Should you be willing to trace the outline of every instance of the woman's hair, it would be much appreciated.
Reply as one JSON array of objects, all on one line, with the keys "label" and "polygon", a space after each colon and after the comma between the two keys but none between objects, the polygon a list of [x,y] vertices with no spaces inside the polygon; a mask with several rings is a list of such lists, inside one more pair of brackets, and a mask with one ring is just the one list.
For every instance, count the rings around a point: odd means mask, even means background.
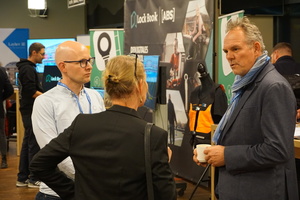
[{"label": "woman's hair", "polygon": [[120,55],[122,56],[117,56],[109,60],[104,71],[103,76],[104,85],[106,93],[109,95],[110,99],[117,99],[126,97],[133,93],[134,90],[137,86],[139,80],[145,80],[146,78],[144,67],[142,63],[138,58],[130,56]]},{"label": "woman's hair", "polygon": [[265,46],[263,40],[262,35],[257,26],[251,23],[249,19],[246,17],[241,17],[243,18],[238,17],[234,19],[231,18],[228,22],[227,24],[226,33],[227,33],[232,30],[237,28],[241,28],[243,31],[246,37],[247,43],[250,45],[257,41],[258,42],[261,44],[261,48],[262,52],[265,50]]}]

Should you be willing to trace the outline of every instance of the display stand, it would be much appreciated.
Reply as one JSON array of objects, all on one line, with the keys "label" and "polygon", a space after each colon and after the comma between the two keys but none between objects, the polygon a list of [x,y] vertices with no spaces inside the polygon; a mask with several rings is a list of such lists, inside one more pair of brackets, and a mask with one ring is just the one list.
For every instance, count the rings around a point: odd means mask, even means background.
[{"label": "display stand", "polygon": [[[215,196],[215,167],[211,166],[210,168],[211,180],[211,200],[217,200],[217,198]],[[217,125],[216,124],[212,124],[211,127],[211,138],[213,138],[213,136],[217,127]],[[211,145],[215,145],[213,141],[211,141]]]},{"label": "display stand", "polygon": [[16,123],[17,141],[17,156],[19,156],[21,151],[22,145],[24,134],[24,129],[23,125],[22,118],[21,114],[19,110],[20,105],[19,98],[19,90],[15,88],[14,93],[10,98],[10,99],[15,101],[16,103]]}]

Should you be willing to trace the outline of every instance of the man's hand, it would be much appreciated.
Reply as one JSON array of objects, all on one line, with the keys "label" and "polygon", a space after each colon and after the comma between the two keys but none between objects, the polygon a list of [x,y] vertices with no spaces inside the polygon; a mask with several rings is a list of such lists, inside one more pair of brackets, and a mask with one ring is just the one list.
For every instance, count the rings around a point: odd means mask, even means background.
[{"label": "man's hand", "polygon": [[204,154],[206,154],[205,158],[209,164],[210,164],[215,167],[217,167],[224,166],[225,164],[224,155],[224,151],[225,147],[220,145],[213,145],[215,146],[208,147],[208,148],[204,150]]},{"label": "man's hand", "polygon": [[217,167],[224,166],[225,164],[224,155],[224,151],[225,147],[220,145],[213,145],[215,146],[208,147],[204,150],[204,154],[206,154],[205,158],[207,162],[207,163],[201,163],[198,161],[197,156],[197,151],[195,148],[193,152],[194,153],[193,158],[193,160],[196,164],[201,166],[206,167],[207,164],[211,164],[212,166]]}]

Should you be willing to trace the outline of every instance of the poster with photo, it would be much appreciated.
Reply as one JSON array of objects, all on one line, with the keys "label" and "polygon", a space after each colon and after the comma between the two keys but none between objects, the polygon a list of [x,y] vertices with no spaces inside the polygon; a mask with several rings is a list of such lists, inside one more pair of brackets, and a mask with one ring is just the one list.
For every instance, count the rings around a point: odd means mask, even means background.
[{"label": "poster with photo", "polygon": [[188,115],[190,103],[190,95],[196,86],[195,82],[199,82],[198,70],[197,65],[200,63],[205,64],[209,74],[213,76],[213,53],[214,1],[204,0],[177,1],[172,0],[126,0],[124,8],[124,54],[135,53],[139,55],[160,55],[160,65],[166,66],[166,101],[168,112],[166,129],[169,135],[168,142],[173,151],[173,155],[171,163],[173,171],[191,180],[199,178],[194,173],[192,168],[196,167],[191,158],[192,156],[191,134],[188,125]]}]

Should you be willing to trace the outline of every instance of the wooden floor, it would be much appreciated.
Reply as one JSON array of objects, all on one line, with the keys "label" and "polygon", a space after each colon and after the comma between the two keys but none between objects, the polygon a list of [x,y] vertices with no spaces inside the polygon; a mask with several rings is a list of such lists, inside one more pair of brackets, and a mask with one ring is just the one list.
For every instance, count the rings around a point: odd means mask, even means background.
[{"label": "wooden floor", "polygon": [[[13,141],[9,143],[8,162],[8,169],[0,169],[0,200],[34,200],[35,196],[38,191],[38,189],[29,188],[25,187],[25,188],[16,187],[16,180],[17,178],[19,158],[16,154],[16,143],[17,142]],[[198,187],[192,199],[195,200],[210,200],[210,193],[209,188],[202,187]],[[195,185],[186,181],[177,179],[177,182],[187,182],[187,188],[182,196],[178,196],[177,200],[189,200],[192,192],[195,187]]]}]

